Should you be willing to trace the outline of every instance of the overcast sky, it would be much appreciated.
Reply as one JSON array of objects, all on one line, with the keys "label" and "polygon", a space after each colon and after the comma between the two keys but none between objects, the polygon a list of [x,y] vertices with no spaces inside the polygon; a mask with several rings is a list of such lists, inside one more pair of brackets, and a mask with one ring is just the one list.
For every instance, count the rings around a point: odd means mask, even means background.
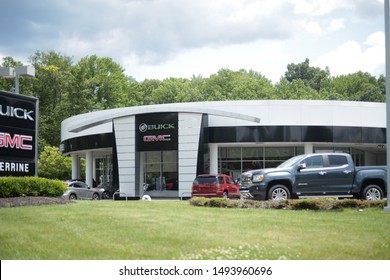
[{"label": "overcast sky", "polygon": [[332,76],[353,73],[359,70],[369,72],[376,76],[385,72],[384,0],[32,0],[0,1],[0,58],[10,56],[27,64],[28,58],[36,52],[53,50],[72,57],[75,64],[82,57],[95,54],[100,57],[110,57],[124,68],[127,75],[131,75],[138,81],[155,78],[160,79],[175,77],[189,78],[195,76],[209,77],[221,68],[255,70],[276,83],[285,72],[287,64],[303,62],[308,57],[311,65],[323,68],[329,66]]}]

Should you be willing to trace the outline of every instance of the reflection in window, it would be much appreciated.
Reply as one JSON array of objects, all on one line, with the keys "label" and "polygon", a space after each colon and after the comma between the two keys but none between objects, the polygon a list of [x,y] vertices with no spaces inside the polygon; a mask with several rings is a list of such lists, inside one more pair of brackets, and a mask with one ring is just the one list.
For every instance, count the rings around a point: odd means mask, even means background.
[{"label": "reflection in window", "polygon": [[301,161],[306,164],[306,168],[319,168],[324,166],[323,161],[323,157],[319,155],[320,156],[314,156],[304,159],[306,160]]},{"label": "reflection in window", "polygon": [[[238,178],[242,172],[250,170],[276,167],[286,160],[296,155],[303,154],[305,148],[301,147],[220,147],[218,153],[219,157],[218,164],[218,169],[220,173],[226,174],[231,176],[234,178]],[[205,157],[205,163],[208,164],[208,157]]]},{"label": "reflection in window", "polygon": [[346,156],[340,155],[329,155],[329,164],[331,167],[335,167],[340,166],[347,165],[348,163]]},{"label": "reflection in window", "polygon": [[178,166],[177,151],[153,151],[151,152],[145,152],[144,175],[144,191],[178,191]]}]

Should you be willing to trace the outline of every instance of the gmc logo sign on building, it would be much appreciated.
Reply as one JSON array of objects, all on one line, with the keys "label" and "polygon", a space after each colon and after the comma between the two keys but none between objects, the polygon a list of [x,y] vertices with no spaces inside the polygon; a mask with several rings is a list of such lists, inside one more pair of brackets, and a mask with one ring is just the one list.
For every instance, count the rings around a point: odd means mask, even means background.
[{"label": "gmc logo sign on building", "polygon": [[171,135],[147,135],[143,137],[143,141],[146,142],[167,142],[171,141]]},{"label": "gmc logo sign on building", "polygon": [[32,97],[0,91],[0,176],[37,176],[37,156],[38,110],[38,98]]}]

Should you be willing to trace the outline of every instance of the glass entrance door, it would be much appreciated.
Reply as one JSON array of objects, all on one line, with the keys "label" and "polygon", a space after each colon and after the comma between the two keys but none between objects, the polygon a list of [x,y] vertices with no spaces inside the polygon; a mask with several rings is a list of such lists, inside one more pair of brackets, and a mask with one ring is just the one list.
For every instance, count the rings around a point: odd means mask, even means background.
[{"label": "glass entrance door", "polygon": [[169,194],[176,196],[178,189],[178,166],[177,151],[151,151],[145,152],[144,161],[144,191],[150,195],[158,195],[169,196]]}]

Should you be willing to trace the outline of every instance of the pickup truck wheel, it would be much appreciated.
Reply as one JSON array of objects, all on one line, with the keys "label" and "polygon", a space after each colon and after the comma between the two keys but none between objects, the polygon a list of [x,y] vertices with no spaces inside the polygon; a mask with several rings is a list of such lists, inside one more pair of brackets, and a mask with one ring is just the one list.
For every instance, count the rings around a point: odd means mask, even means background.
[{"label": "pickup truck wheel", "polygon": [[383,192],[379,186],[375,185],[368,185],[363,191],[362,198],[366,200],[381,200],[383,197]]},{"label": "pickup truck wheel", "polygon": [[269,189],[268,195],[268,199],[271,200],[286,200],[291,198],[291,196],[290,192],[287,187],[286,187],[283,185],[275,185]]}]

